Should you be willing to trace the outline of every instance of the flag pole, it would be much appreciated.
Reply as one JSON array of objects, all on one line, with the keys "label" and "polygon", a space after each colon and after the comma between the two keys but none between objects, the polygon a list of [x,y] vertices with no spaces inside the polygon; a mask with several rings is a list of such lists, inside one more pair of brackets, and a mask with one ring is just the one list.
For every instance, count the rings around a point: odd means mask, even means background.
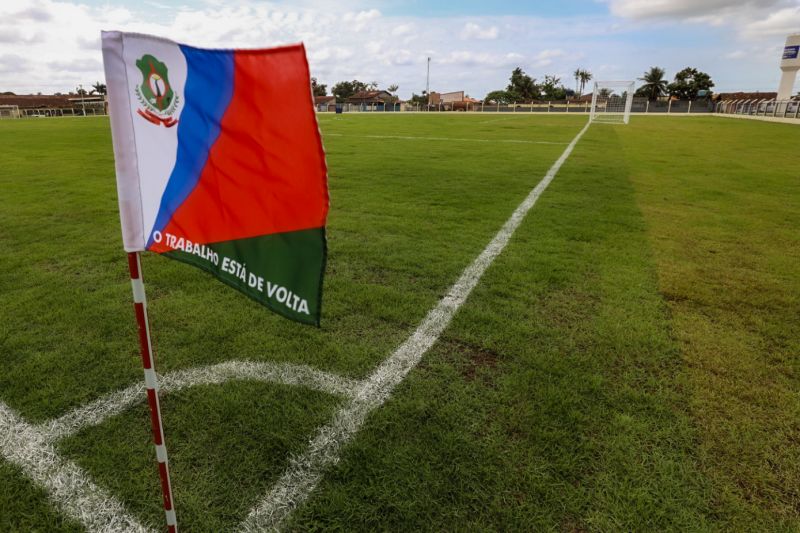
[{"label": "flag pole", "polygon": [[176,515],[174,510],[166,447],[161,417],[158,393],[159,389],[151,343],[140,257],[139,252],[129,252],[127,255],[132,287],[135,312],[137,323],[140,349],[144,370],[147,398],[150,410],[151,422],[160,478],[167,525],[169,533],[177,533]]}]

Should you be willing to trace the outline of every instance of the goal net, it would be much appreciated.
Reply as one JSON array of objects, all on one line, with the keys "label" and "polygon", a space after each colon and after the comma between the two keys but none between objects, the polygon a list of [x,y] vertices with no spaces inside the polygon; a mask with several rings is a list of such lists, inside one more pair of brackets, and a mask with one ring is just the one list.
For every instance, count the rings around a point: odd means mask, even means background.
[{"label": "goal net", "polygon": [[0,105],[0,119],[16,118],[20,118],[20,113],[17,105]]},{"label": "goal net", "polygon": [[606,82],[595,82],[592,100],[590,119],[593,122],[624,124],[628,124],[633,100],[634,90],[634,81],[608,81]]}]

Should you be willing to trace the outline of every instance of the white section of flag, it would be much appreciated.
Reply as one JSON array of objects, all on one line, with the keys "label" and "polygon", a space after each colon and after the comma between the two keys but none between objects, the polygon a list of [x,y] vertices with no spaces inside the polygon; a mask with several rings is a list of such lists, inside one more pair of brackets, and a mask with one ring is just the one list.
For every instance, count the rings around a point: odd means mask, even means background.
[{"label": "white section of flag", "polygon": [[124,249],[128,251],[143,251],[156,219],[164,190],[175,165],[178,150],[177,125],[170,128],[152,123],[139,115],[138,110],[142,107],[136,96],[136,89],[144,80],[135,62],[148,53],[167,65],[169,83],[179,99],[177,108],[172,117],[179,121],[185,102],[184,91],[187,75],[186,60],[178,45],[170,41],[149,36],[116,32],[102,32],[102,46],[108,94]]}]

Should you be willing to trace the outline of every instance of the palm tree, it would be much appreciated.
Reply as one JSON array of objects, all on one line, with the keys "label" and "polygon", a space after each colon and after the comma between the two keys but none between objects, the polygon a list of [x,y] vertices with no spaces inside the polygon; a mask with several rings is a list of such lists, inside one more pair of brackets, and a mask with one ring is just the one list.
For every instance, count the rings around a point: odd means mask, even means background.
[{"label": "palm tree", "polygon": [[107,91],[106,85],[98,81],[91,87],[93,87],[93,91],[91,92],[101,95],[105,95]]},{"label": "palm tree", "polygon": [[581,78],[581,74],[584,73],[582,69],[578,68],[573,72],[573,76],[576,82],[576,93],[580,93],[579,86],[579,82]]},{"label": "palm tree", "polygon": [[665,69],[658,67],[652,67],[638,80],[646,82],[636,91],[652,100],[653,100],[666,93],[667,86],[667,82],[664,78],[665,74]]},{"label": "palm tree", "polygon": [[581,70],[579,78],[580,78],[580,90],[579,92],[582,97],[582,95],[585,87],[587,83],[593,79],[593,75],[587,70]]}]

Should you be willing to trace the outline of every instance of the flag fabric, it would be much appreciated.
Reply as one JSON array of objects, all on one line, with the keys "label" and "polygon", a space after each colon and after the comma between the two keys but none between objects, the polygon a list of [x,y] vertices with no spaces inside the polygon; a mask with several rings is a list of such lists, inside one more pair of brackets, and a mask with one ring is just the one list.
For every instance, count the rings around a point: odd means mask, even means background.
[{"label": "flag fabric", "polygon": [[102,46],[107,85],[124,249],[129,252],[151,251],[197,266],[281,315],[303,323],[319,325],[323,276],[326,258],[325,226],[329,202],[325,159],[313,104],[308,65],[303,44],[256,50],[222,50],[198,48],[151,36],[119,32],[102,32]]}]

